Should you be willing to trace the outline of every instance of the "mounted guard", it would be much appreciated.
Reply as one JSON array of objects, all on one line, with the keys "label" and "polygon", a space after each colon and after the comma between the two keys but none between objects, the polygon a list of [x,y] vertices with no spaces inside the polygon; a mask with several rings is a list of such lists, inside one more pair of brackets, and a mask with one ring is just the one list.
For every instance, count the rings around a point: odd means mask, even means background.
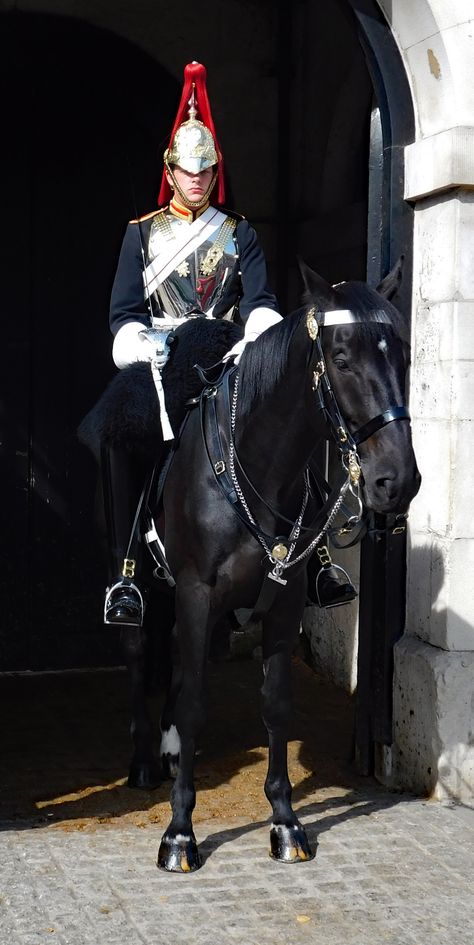
[{"label": "mounted guard", "polygon": [[[224,359],[237,363],[246,344],[253,341],[265,330],[281,320],[275,296],[268,289],[265,259],[254,229],[239,215],[222,208],[225,200],[223,161],[215,130],[206,87],[206,69],[195,61],[185,66],[182,96],[164,160],[158,210],[128,223],[121,251],[111,297],[110,326],[114,336],[113,359],[119,370],[137,362],[149,362],[158,398],[164,445],[174,437],[161,377],[168,358],[174,330],[190,319],[212,319],[229,321],[243,328],[243,335],[224,354]],[[102,443],[101,460],[105,512],[109,549],[109,580],[104,607],[104,623],[113,625],[142,626],[145,599],[140,582],[140,501],[150,465],[126,449]],[[320,551],[317,568],[317,596],[314,587],[308,593],[321,606],[343,603],[357,596],[344,571],[342,581],[329,556]],[[218,207],[210,203],[213,196]]]}]

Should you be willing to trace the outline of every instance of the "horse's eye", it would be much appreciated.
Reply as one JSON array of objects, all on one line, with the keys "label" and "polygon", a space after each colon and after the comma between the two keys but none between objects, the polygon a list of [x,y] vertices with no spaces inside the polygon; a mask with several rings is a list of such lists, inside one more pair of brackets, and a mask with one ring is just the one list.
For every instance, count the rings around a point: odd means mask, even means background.
[{"label": "horse's eye", "polygon": [[348,362],[345,358],[341,357],[336,357],[338,358],[333,359],[333,364],[338,370],[342,372],[351,370]]}]

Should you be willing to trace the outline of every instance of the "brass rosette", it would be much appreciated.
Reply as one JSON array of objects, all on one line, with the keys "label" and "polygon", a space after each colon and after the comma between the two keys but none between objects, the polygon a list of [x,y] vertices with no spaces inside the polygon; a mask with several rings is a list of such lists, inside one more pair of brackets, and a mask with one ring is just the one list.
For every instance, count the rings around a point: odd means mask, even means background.
[{"label": "brass rosette", "polygon": [[313,305],[307,312],[306,321],[307,330],[310,337],[312,341],[315,341],[318,335],[319,329],[317,321],[315,315],[316,310]]}]

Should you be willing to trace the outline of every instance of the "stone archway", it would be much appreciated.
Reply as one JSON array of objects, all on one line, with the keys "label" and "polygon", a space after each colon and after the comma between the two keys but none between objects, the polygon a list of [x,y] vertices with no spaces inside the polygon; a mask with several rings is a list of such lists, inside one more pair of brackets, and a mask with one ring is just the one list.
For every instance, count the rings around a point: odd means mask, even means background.
[{"label": "stone archway", "polygon": [[416,451],[424,483],[411,511],[406,633],[395,649],[394,739],[380,760],[379,776],[387,783],[439,798],[455,798],[472,805],[474,794],[474,767],[472,690],[474,686],[474,605],[469,576],[474,568],[474,526],[470,464],[474,443],[471,379],[474,356],[474,280],[472,262],[474,232],[474,105],[472,12],[466,6],[423,0],[410,4],[395,0],[379,0],[398,42],[412,89],[416,120],[416,139],[406,150],[405,197],[415,208],[413,295],[412,397],[411,402]]}]

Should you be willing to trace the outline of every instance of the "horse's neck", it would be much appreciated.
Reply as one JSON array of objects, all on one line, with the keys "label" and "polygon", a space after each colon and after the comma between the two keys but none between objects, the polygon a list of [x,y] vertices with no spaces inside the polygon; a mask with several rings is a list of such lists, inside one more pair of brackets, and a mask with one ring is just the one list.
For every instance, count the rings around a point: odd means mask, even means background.
[{"label": "horse's neck", "polygon": [[240,422],[237,414],[236,444],[239,455],[253,482],[265,483],[266,494],[278,495],[301,492],[302,475],[314,448],[316,436],[315,427],[310,420],[305,401],[307,348],[298,356],[298,350],[295,344],[296,351],[292,351],[288,368],[275,391],[255,404],[250,415]]}]

